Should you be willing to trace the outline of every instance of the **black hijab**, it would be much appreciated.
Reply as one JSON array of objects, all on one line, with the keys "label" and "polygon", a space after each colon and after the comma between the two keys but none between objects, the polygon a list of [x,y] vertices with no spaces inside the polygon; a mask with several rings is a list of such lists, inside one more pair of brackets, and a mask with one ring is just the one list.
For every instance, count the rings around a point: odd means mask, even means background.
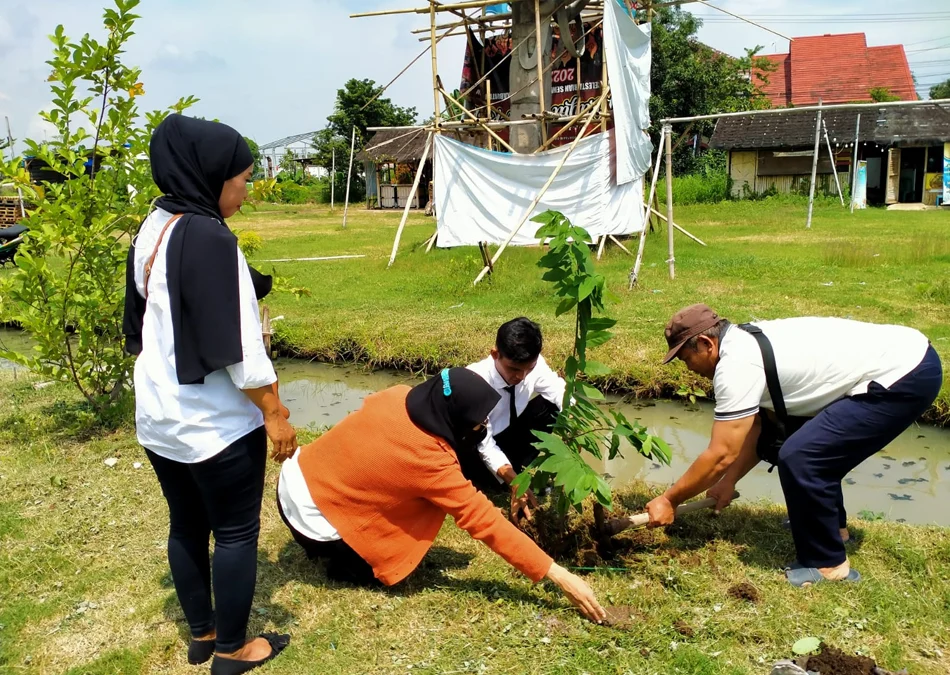
[{"label": "black hijab", "polygon": [[414,387],[407,396],[406,407],[411,420],[418,428],[443,439],[458,452],[474,451],[486,435],[488,430],[473,431],[475,426],[484,422],[501,397],[482,377],[465,368],[444,369],[440,374]]},{"label": "black hijab", "polygon": [[[166,266],[174,337],[177,375],[180,384],[199,384],[209,373],[243,361],[237,239],[225,224],[218,203],[225,182],[239,175],[254,163],[246,141],[237,131],[226,125],[172,114],[156,128],[150,143],[150,157],[153,179],[164,195],[155,205],[173,214],[184,214],[169,235],[166,253]],[[137,292],[134,281],[134,245],[130,250],[127,265],[124,329],[127,350],[133,354],[141,354],[145,299]],[[251,269],[251,274],[258,300],[270,290],[272,279]]]}]

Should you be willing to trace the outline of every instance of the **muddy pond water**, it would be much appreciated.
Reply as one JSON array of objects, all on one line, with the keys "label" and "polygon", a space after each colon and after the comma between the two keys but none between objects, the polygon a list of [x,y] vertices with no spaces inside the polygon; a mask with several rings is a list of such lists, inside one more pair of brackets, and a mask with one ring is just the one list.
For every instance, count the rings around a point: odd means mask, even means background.
[{"label": "muddy pond water", "polygon": [[[857,467],[845,480],[844,493],[849,513],[872,512],[892,521],[950,526],[950,430],[915,425],[884,450]],[[280,359],[277,364],[282,397],[291,412],[291,420],[296,426],[317,428],[334,424],[359,407],[365,395],[397,384],[412,384],[419,381],[404,373],[388,371],[370,371],[354,366],[339,366]],[[596,467],[607,475],[612,486],[619,487],[637,478],[662,486],[674,481],[705,448],[712,422],[712,406],[704,403],[690,409],[679,401],[641,401],[626,403],[615,397],[609,401],[631,419],[637,418],[655,434],[668,441],[673,451],[672,464],[667,467],[644,459],[629,447],[624,458],[607,461]],[[777,473],[769,473],[762,463],[738,485],[744,500],[766,500],[784,504]]]}]

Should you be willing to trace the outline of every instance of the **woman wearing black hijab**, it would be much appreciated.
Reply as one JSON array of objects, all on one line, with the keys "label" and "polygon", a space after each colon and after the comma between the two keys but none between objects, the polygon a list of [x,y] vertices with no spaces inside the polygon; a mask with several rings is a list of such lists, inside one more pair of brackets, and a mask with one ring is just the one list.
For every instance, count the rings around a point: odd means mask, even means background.
[{"label": "woman wearing black hijab", "polygon": [[[187,658],[196,665],[214,657],[210,671],[217,675],[240,674],[276,656],[286,645],[290,636],[269,634],[246,641],[246,629],[256,582],[257,548],[268,436],[274,445],[273,459],[283,460],[296,448],[296,433],[287,421],[289,414],[278,398],[275,371],[264,349],[257,302],[269,289],[271,280],[249,267],[225,221],[240,208],[253,167],[251,152],[242,135],[225,125],[172,114],[158,126],[150,142],[150,159],[155,182],[164,195],[142,225],[129,252],[124,323],[127,351],[137,355],[134,374],[137,437],[153,466],[169,508],[168,558],[177,595],[193,635]],[[209,561],[209,536],[213,531],[215,543],[213,562]]]},{"label": "woman wearing black hijab", "polygon": [[449,513],[461,527],[535,582],[545,577],[554,581],[587,618],[599,622],[606,617],[588,584],[558,565],[510,521],[462,475],[458,457],[464,453],[475,453],[486,432],[486,419],[501,397],[483,378],[466,368],[452,368],[413,388],[400,385],[366,397],[362,407],[284,462],[278,486],[278,507],[284,522],[311,559],[325,558],[329,578],[361,584],[396,584],[418,567]]}]

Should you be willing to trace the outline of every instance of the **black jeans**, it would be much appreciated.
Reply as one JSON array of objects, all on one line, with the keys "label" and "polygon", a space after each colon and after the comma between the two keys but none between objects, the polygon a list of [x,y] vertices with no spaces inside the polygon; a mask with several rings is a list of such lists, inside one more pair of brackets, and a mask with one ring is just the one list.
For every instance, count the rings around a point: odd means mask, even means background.
[{"label": "black jeans", "polygon": [[[508,458],[515,472],[519,473],[537,457],[539,452],[533,444],[539,440],[532,432],[536,430],[550,432],[556,420],[559,411],[557,406],[541,396],[535,396],[528,404],[525,409],[508,428],[494,436],[495,441]],[[497,479],[486,466],[477,452],[460,453],[458,457],[463,475],[472,482],[476,488],[488,494],[500,494],[506,492],[506,486]]]},{"label": "black jeans", "polygon": [[279,496],[277,500],[278,513],[294,539],[304,550],[309,560],[315,562],[320,559],[325,560],[327,577],[335,581],[339,581],[367,587],[377,587],[383,585],[376,578],[371,566],[348,545],[341,539],[328,542],[324,542],[313,540],[294,528],[287,518],[281,506]]},{"label": "black jeans", "polygon": [[[216,650],[223,653],[235,652],[245,644],[247,624],[256,583],[257,553],[267,445],[266,433],[263,426],[235,442],[219,454],[203,462],[187,464],[163,458],[146,449],[146,453],[155,471],[169,508],[168,558],[177,595],[193,637],[200,637],[216,629]],[[213,566],[209,557],[209,537],[213,531],[215,540]],[[212,590],[214,598],[217,613],[212,609]]]}]

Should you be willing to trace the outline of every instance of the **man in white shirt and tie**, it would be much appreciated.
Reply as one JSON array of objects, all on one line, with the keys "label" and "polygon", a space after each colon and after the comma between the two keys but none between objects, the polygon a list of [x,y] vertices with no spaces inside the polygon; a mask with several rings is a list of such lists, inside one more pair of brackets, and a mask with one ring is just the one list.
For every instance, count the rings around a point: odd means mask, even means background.
[{"label": "man in white shirt and tie", "polygon": [[[538,440],[533,430],[550,431],[561,408],[566,384],[548,365],[541,355],[543,341],[540,326],[524,317],[520,317],[504,323],[498,330],[495,345],[489,357],[467,367],[484,379],[501,394],[501,399],[489,415],[488,434],[481,444],[477,456],[459,457],[463,473],[478,489],[490,494],[501,492],[529,464],[536,458],[538,451],[532,444]],[[516,524],[520,513],[531,519],[531,509],[538,505],[530,490],[519,500],[511,490],[511,518]]]}]

